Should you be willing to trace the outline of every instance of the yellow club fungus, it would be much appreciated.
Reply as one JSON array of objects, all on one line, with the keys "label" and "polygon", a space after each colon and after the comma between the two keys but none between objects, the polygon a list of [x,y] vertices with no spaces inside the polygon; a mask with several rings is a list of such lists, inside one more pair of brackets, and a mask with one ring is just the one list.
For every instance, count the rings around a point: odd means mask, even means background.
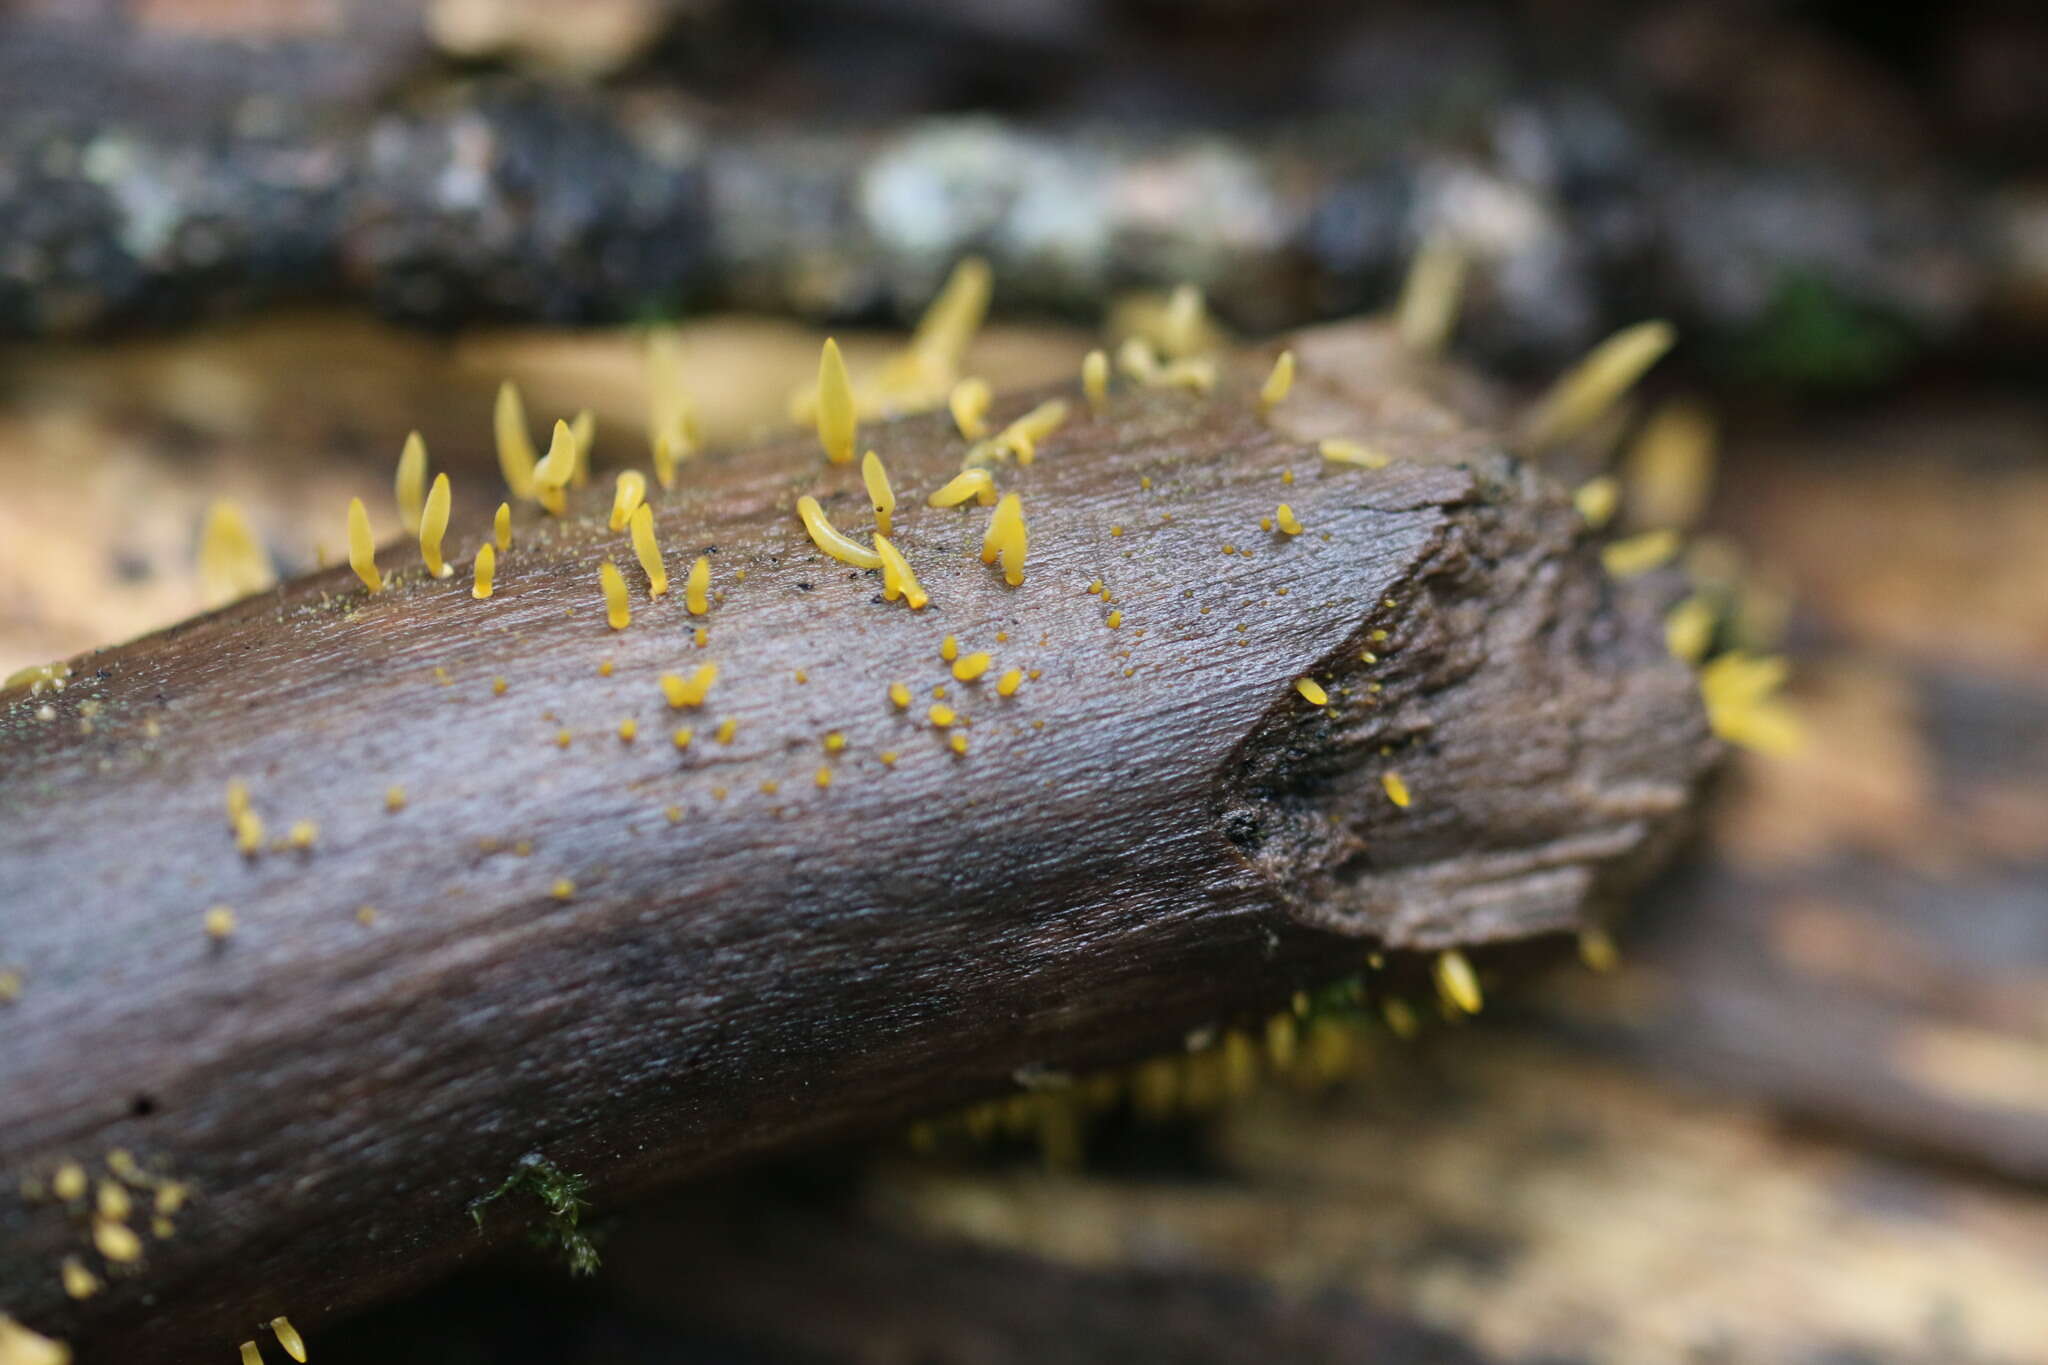
[{"label": "yellow club fungus", "polygon": [[958,721],[957,713],[950,707],[942,703],[935,703],[928,708],[927,716],[933,726],[941,729],[950,727]]},{"label": "yellow club fungus", "polygon": [[953,662],[951,671],[954,678],[962,683],[975,681],[985,674],[991,664],[991,657],[986,652],[977,652],[959,658]]},{"label": "yellow club fungus", "polygon": [[571,480],[571,486],[581,487],[587,484],[590,470],[590,454],[594,444],[595,430],[595,417],[591,408],[580,409],[569,425],[575,444],[576,458]]},{"label": "yellow club fungus", "polygon": [[921,610],[930,600],[907,561],[884,534],[877,533],[874,538],[874,546],[882,565],[885,601],[895,601],[901,596],[912,610]]},{"label": "yellow club fungus", "polygon": [[263,1365],[261,1353],[255,1341],[251,1340],[240,1343],[239,1352],[241,1365]]},{"label": "yellow club fungus", "polygon": [[407,803],[407,793],[403,786],[394,784],[388,787],[384,799],[385,809],[390,813],[396,813],[404,809]]},{"label": "yellow club fungus", "polygon": [[443,560],[442,547],[451,509],[451,490],[448,476],[445,472],[436,475],[422,511],[419,527],[419,539],[422,558],[430,573],[437,578],[447,578],[454,570]]},{"label": "yellow club fungus", "polygon": [[1129,377],[1143,384],[1150,385],[1158,382],[1161,372],[1161,363],[1153,346],[1141,336],[1126,337],[1119,348],[1116,359],[1117,368]]},{"label": "yellow club fungus", "polygon": [[997,691],[1000,696],[1006,697],[1013,696],[1019,689],[1023,680],[1023,674],[1021,670],[1013,668],[1004,672],[999,678],[997,684]]},{"label": "yellow club fungus", "polygon": [[652,464],[657,484],[664,490],[672,489],[675,485],[678,460],[669,435],[662,433],[653,438]]},{"label": "yellow club fungus", "polygon": [[1384,469],[1392,459],[1384,453],[1357,441],[1339,438],[1332,438],[1319,441],[1318,450],[1323,459],[1329,462],[1369,469]]},{"label": "yellow club fungus", "polygon": [[987,432],[986,415],[992,396],[987,382],[978,378],[966,378],[954,385],[948,396],[948,407],[961,437],[970,440],[981,439]]},{"label": "yellow club fungus", "polygon": [[573,899],[576,893],[576,886],[572,879],[565,877],[555,879],[550,892],[554,899],[563,902],[567,902]]},{"label": "yellow club fungus", "polygon": [[487,542],[478,549],[474,561],[474,579],[472,597],[478,600],[485,600],[492,597],[496,552],[492,543]]},{"label": "yellow club fungus", "polygon": [[672,733],[672,744],[678,750],[686,750],[692,742],[694,730],[689,727],[679,727]]},{"label": "yellow club fungus", "polygon": [[814,496],[804,495],[797,500],[797,512],[815,546],[829,556],[859,568],[867,569],[880,568],[881,560],[877,553],[846,536],[833,527]]},{"label": "yellow club fungus", "polygon": [[898,710],[907,710],[912,703],[912,695],[907,686],[902,683],[898,682],[891,684],[888,690],[889,699]]},{"label": "yellow club fungus", "polygon": [[410,534],[418,534],[427,486],[427,453],[423,437],[417,429],[407,435],[398,463],[394,483],[394,495],[402,528]]},{"label": "yellow club fungus", "polygon": [[1605,527],[1612,518],[1618,506],[1620,491],[1619,482],[1612,475],[1599,475],[1585,481],[1572,494],[1573,505],[1582,520],[1589,528],[1597,530]]},{"label": "yellow club fungus", "polygon": [[89,1182],[83,1167],[74,1161],[67,1161],[60,1165],[53,1177],[52,1187],[56,1197],[68,1204],[83,1198],[87,1191]]},{"label": "yellow club fungus", "polygon": [[729,745],[735,738],[739,724],[738,717],[727,717],[722,719],[714,734],[716,741],[723,745]]},{"label": "yellow club fungus", "polygon": [[968,752],[969,744],[968,736],[963,732],[956,731],[950,737],[948,743],[949,747],[954,754],[963,756]]},{"label": "yellow club fungus", "polygon": [[1000,499],[990,517],[980,556],[983,563],[992,564],[1000,559],[1005,582],[1013,587],[1021,585],[1028,548],[1028,534],[1018,493],[1008,493]]},{"label": "yellow club fungus", "polygon": [[508,503],[501,502],[494,517],[493,526],[493,539],[497,550],[501,553],[510,549],[512,541],[511,509]]},{"label": "yellow club fungus", "polygon": [[1776,694],[1787,674],[1783,658],[1760,657],[1737,651],[1718,656],[1703,667],[1700,677],[1701,692],[1713,733],[1724,741],[1778,757],[1797,751],[1802,741],[1802,730],[1793,709]]},{"label": "yellow club fungus", "polygon": [[317,842],[318,828],[315,822],[308,820],[300,820],[292,824],[287,834],[287,842],[290,847],[301,850],[310,848]]},{"label": "yellow club fungus", "polygon": [[599,570],[600,583],[606,607],[608,625],[615,630],[624,630],[630,623],[631,617],[627,588],[622,574],[614,562],[608,559],[601,563]]},{"label": "yellow club fungus", "polygon": [[624,530],[633,512],[645,501],[646,487],[646,477],[637,470],[624,470],[617,475],[613,503],[608,524],[610,530],[615,531]]},{"label": "yellow club fungus", "polygon": [[1676,531],[1667,528],[1647,532],[1612,542],[1601,549],[1601,560],[1606,571],[1612,578],[1625,579],[1651,571],[1669,562],[1680,548],[1680,538]]},{"label": "yellow club fungus", "polygon": [[1326,690],[1312,679],[1304,677],[1295,681],[1294,688],[1300,695],[1314,706],[1321,707],[1328,705],[1329,700]]},{"label": "yellow club fungus", "polygon": [[1182,283],[1171,291],[1158,327],[1158,341],[1169,356],[1182,357],[1191,355],[1204,347],[1207,327],[1205,299],[1200,288],[1190,283]]},{"label": "yellow club fungus", "polygon": [[31,1330],[0,1311],[0,1363],[7,1365],[69,1365],[72,1356],[68,1346]]},{"label": "yellow club fungus", "polygon": [[649,419],[648,428],[658,484],[665,489],[673,486],[677,463],[697,453],[699,434],[694,405],[682,386],[678,336],[671,328],[658,328],[650,333],[646,353],[646,369]]},{"label": "yellow club fungus", "polygon": [[822,450],[830,462],[837,464],[853,462],[856,433],[856,412],[854,396],[848,374],[836,340],[829,338],[823,344],[819,368],[816,421],[816,428]]},{"label": "yellow club fungus", "polygon": [[1291,536],[1300,534],[1303,528],[1290,505],[1282,502],[1276,507],[1275,520],[1281,532]]},{"label": "yellow club fungus", "polygon": [[1620,965],[1620,953],[1611,935],[1604,929],[1595,927],[1583,930],[1578,935],[1577,943],[1579,959],[1586,967],[1596,972],[1610,972]]},{"label": "yellow club fungus", "polygon": [[1390,801],[1397,807],[1405,809],[1410,806],[1412,798],[1406,782],[1398,772],[1390,771],[1382,774],[1381,781],[1382,787]]},{"label": "yellow club fungus", "polygon": [[370,593],[382,592],[384,581],[375,561],[375,542],[370,530],[367,512],[360,497],[350,500],[347,519],[350,566]]},{"label": "yellow club fungus", "polygon": [[1694,593],[1679,603],[1666,615],[1664,623],[1667,648],[1675,658],[1696,665],[1704,658],[1711,644],[1717,620],[1711,601],[1705,595]]},{"label": "yellow club fungus", "polygon": [[199,569],[208,602],[218,606],[260,592],[272,586],[277,579],[269,559],[236,502],[223,499],[211,503],[203,526],[198,557]]},{"label": "yellow club fungus", "polygon": [[1694,524],[1703,512],[1712,489],[1715,436],[1713,419],[1698,404],[1676,399],[1659,407],[1651,416],[1626,458],[1624,469],[1631,525],[1646,528],[1687,528]]},{"label": "yellow club fungus", "polygon": [[893,534],[892,515],[896,505],[896,499],[879,456],[873,451],[868,451],[863,458],[861,469],[862,479],[875,513],[877,532],[882,535]]},{"label": "yellow club fungus", "polygon": [[549,513],[560,515],[566,511],[566,491],[575,475],[579,464],[578,442],[568,422],[558,419],[553,427],[548,452],[533,471],[532,480],[533,495]]},{"label": "yellow club fungus", "polygon": [[1396,332],[1403,346],[1413,355],[1430,356],[1440,352],[1453,332],[1462,297],[1467,264],[1466,253],[1449,239],[1438,237],[1425,242],[1410,265],[1396,310]]},{"label": "yellow club fungus", "polygon": [[668,577],[660,548],[654,535],[652,508],[643,502],[633,512],[629,520],[632,542],[636,556],[648,579],[650,596],[657,597],[668,592]]},{"label": "yellow club fungus", "polygon": [[632,718],[626,718],[619,723],[617,730],[618,737],[622,742],[631,743],[636,739],[638,731],[637,721]]},{"label": "yellow club fungus", "polygon": [[1020,464],[1029,465],[1034,462],[1037,445],[1064,424],[1069,412],[1069,406],[1064,399],[1049,399],[1039,404],[1007,425],[994,441],[996,446],[1015,454]]},{"label": "yellow club fungus", "polygon": [[1110,370],[1107,354],[1098,348],[1087,353],[1082,363],[1082,384],[1084,395],[1093,413],[1100,415],[1107,407]]},{"label": "yellow club fungus", "polygon": [[815,785],[821,789],[829,788],[832,781],[832,772],[828,767],[820,766],[816,771],[814,777]]},{"label": "yellow club fungus", "polygon": [[537,462],[518,389],[509,379],[500,385],[494,408],[493,428],[497,457],[502,475],[513,496],[530,499],[533,495],[533,476]]},{"label": "yellow club fungus", "polygon": [[1295,358],[1292,350],[1283,350],[1277,358],[1258,395],[1258,407],[1262,414],[1268,413],[1287,396],[1291,389],[1295,373]]},{"label": "yellow club fungus", "polygon": [[126,1221],[133,1211],[132,1201],[126,1189],[114,1180],[101,1180],[96,1189],[96,1208],[101,1217],[117,1221]]},{"label": "yellow club fungus", "polygon": [[[60,1279],[66,1294],[71,1298],[81,1300],[92,1297],[102,1288],[101,1280],[76,1256],[65,1256],[60,1263]],[[9,1359],[0,1352],[0,1362]]]},{"label": "yellow club fungus", "polygon": [[1468,960],[1460,950],[1452,949],[1440,952],[1433,965],[1433,977],[1443,998],[1457,1009],[1467,1014],[1478,1014],[1483,1006],[1483,998],[1477,977]]},{"label": "yellow club fungus", "polygon": [[279,1315],[271,1320],[270,1326],[273,1333],[287,1354],[295,1361],[303,1365],[308,1359],[305,1344],[300,1334],[284,1315]]},{"label": "yellow club fungus", "polygon": [[1123,618],[1123,614],[1120,609],[1112,609],[1104,620],[1107,627],[1113,630],[1120,628]]},{"label": "yellow club fungus", "polygon": [[940,647],[940,655],[943,660],[950,663],[958,657],[958,644],[956,636],[949,633],[943,637]]},{"label": "yellow club fungus", "polygon": [[659,683],[669,706],[676,709],[701,706],[718,676],[717,664],[705,664],[695,669],[687,681],[676,674],[662,674]]},{"label": "yellow club fungus", "polygon": [[1523,444],[1538,450],[1585,432],[1675,343],[1675,329],[1665,321],[1646,321],[1623,329],[1596,346],[1585,358],[1559,378],[1528,416],[1523,429]]},{"label": "yellow club fungus", "polygon": [[143,1245],[139,1237],[123,1223],[96,1215],[92,1222],[93,1245],[107,1261],[119,1264],[131,1263],[141,1258]]},{"label": "yellow club fungus", "polygon": [[973,499],[985,506],[994,504],[997,496],[993,477],[987,469],[978,466],[965,469],[931,495],[927,501],[929,506],[939,508],[955,506]]},{"label": "yellow club fungus", "polygon": [[955,370],[986,315],[992,292],[992,271],[983,259],[969,256],[960,260],[949,274],[948,279],[920,319],[909,345],[910,356],[933,373]]},{"label": "yellow club fungus", "polygon": [[[708,555],[700,555],[694,562],[685,580],[685,596],[686,608],[690,614],[700,616],[708,613],[710,572]],[[699,639],[698,644],[702,646],[703,640]]]}]

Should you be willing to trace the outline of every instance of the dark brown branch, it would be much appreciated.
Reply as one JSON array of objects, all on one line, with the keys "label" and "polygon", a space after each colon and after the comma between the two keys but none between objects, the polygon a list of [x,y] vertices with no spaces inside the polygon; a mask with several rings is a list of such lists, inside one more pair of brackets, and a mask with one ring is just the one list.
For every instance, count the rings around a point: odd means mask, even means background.
[{"label": "dark brown branch", "polygon": [[[17,1317],[130,1360],[236,1339],[280,1311],[308,1326],[487,1246],[467,1213],[526,1153],[590,1180],[600,1203],[764,1152],[871,1128],[1011,1088],[1020,1069],[1109,1064],[1354,969],[1369,946],[1436,948],[1571,927],[1667,838],[1712,753],[1687,671],[1664,656],[1655,611],[1662,588],[1603,578],[1565,499],[1427,397],[1373,333],[1335,332],[1303,342],[1292,435],[1255,417],[1244,397],[1271,357],[1252,356],[1215,397],[1119,393],[1107,417],[1075,416],[1007,486],[1021,493],[1033,535],[1020,588],[979,563],[980,509],[930,510],[922,498],[958,467],[961,443],[941,416],[862,433],[895,479],[900,541],[934,603],[883,604],[877,579],[816,552],[791,513],[800,491],[846,528],[871,520],[851,469],[826,468],[809,438],[703,458],[656,499],[677,590],[650,603],[623,537],[590,517],[522,526],[496,597],[413,563],[382,596],[335,569],[75,665],[49,721],[11,697],[0,730],[0,955],[25,977],[0,1045],[0,1170],[47,1188],[63,1161],[100,1171],[112,1149],[197,1191],[175,1234],[72,1304],[58,1288],[61,1258],[97,1263],[82,1210],[0,1191],[0,1282]],[[240,856],[226,824],[230,782],[243,781],[272,834],[318,822],[312,848]],[[1360,437],[1401,457],[1390,469],[1322,469],[1306,430]],[[720,678],[702,712],[669,711],[657,679],[715,660]],[[696,649],[681,574],[701,548],[722,596]],[[634,586],[629,629],[607,628],[597,566],[615,558]],[[972,722],[964,757],[923,718],[935,687]],[[997,669],[972,685],[950,677],[940,642],[990,651]],[[239,926],[224,944],[202,931],[209,906],[231,906]],[[1307,529],[1297,538],[1259,529],[1285,498]],[[994,695],[1000,669],[1037,671],[1011,698]],[[1330,689],[1326,711],[1296,694],[1309,675]],[[1415,795],[1407,810],[1380,779],[1397,770]]]}]

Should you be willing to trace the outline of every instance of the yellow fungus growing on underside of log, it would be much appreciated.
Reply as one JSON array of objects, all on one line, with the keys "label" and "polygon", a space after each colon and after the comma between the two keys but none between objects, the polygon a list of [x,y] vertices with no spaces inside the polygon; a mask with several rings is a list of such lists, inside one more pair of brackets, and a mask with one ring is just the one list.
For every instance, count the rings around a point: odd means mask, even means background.
[{"label": "yellow fungus growing on underside of log", "polygon": [[347,516],[347,528],[350,566],[370,593],[382,592],[384,581],[375,561],[375,542],[370,529],[367,513],[361,498],[351,498]]},{"label": "yellow fungus growing on underside of log", "polygon": [[0,1365],[71,1365],[71,1352],[65,1344],[37,1333],[19,1323],[5,1313],[0,1313]]},{"label": "yellow fungus growing on underside of log", "polygon": [[302,1336],[284,1315],[279,1315],[271,1320],[270,1327],[282,1347],[293,1360],[303,1365],[308,1359],[306,1348]]},{"label": "yellow fungus growing on underside of log", "polygon": [[1467,262],[1465,251],[1447,238],[1435,237],[1424,243],[1407,271],[1396,312],[1396,332],[1405,349],[1417,356],[1431,356],[1442,350],[1454,329],[1462,298]]},{"label": "yellow fungus growing on underside of log", "polygon": [[888,696],[894,706],[900,710],[907,710],[912,701],[912,695],[908,687],[898,682],[891,684],[888,690]]},{"label": "yellow fungus growing on underside of log", "polygon": [[1679,398],[1661,405],[1651,416],[1623,462],[1630,524],[1637,527],[1685,529],[1695,524],[1705,509],[1713,483],[1715,434],[1713,419],[1701,405]]},{"label": "yellow fungus growing on underside of log", "polygon": [[1602,564],[1609,576],[1618,579],[1627,579],[1653,570],[1669,562],[1681,547],[1678,532],[1668,529],[1659,529],[1611,542],[1601,549]]},{"label": "yellow fungus growing on underside of log", "polygon": [[629,520],[632,543],[639,562],[648,579],[650,596],[658,597],[668,592],[668,579],[663,557],[654,533],[651,507],[644,503],[634,509]]},{"label": "yellow fungus growing on underside of log", "polygon": [[1715,610],[1706,595],[1696,593],[1679,602],[1664,618],[1666,647],[1673,656],[1685,662],[1698,665],[1705,656],[1711,644],[1717,621]]},{"label": "yellow fungus growing on underside of log", "polygon": [[1595,927],[1583,930],[1579,934],[1577,940],[1578,954],[1582,963],[1591,970],[1605,973],[1613,970],[1620,964],[1620,953],[1612,937],[1605,929]]},{"label": "yellow fungus growing on underside of log", "polygon": [[1668,322],[1653,319],[1624,328],[1597,345],[1585,358],[1561,376],[1535,407],[1523,425],[1523,445],[1539,450],[1580,434],[1597,422],[1612,406],[1675,342],[1676,331]]},{"label": "yellow fungus growing on underside of log", "polygon": [[952,387],[947,400],[950,413],[961,436],[969,440],[978,440],[986,434],[987,428],[985,418],[992,396],[988,384],[983,379],[970,377],[961,380]]},{"label": "yellow fungus growing on underside of log", "polygon": [[1604,528],[1613,517],[1619,503],[1620,485],[1612,475],[1599,475],[1585,481],[1572,494],[1574,508],[1587,527],[1597,530]]},{"label": "yellow fungus growing on underside of log", "polygon": [[1021,670],[1013,668],[1004,672],[997,681],[997,691],[1000,696],[1007,697],[1014,695],[1020,687],[1023,680],[1023,674]]},{"label": "yellow fungus growing on underside of log", "polygon": [[836,340],[827,337],[821,351],[818,381],[816,428],[822,450],[831,463],[844,464],[853,462],[856,433],[856,415],[855,400],[845,364]]},{"label": "yellow fungus growing on underside of log", "polygon": [[606,606],[608,626],[615,630],[624,630],[630,623],[631,617],[627,589],[621,572],[613,561],[607,559],[600,564],[599,574],[602,593]]},{"label": "yellow fungus growing on underside of log", "polygon": [[124,1223],[96,1215],[92,1223],[93,1245],[107,1261],[119,1264],[131,1263],[141,1258],[143,1247],[140,1238]]},{"label": "yellow fungus growing on underside of log", "polygon": [[702,705],[720,672],[716,664],[706,664],[695,669],[687,681],[676,674],[662,674],[659,682],[669,706],[677,709]]},{"label": "yellow fungus growing on underside of log", "polygon": [[1440,992],[1446,1001],[1466,1014],[1477,1014],[1483,1006],[1483,996],[1476,974],[1464,954],[1455,948],[1439,953],[1433,967],[1434,978]]},{"label": "yellow fungus growing on underside of log", "polygon": [[942,660],[950,663],[958,657],[958,645],[956,636],[949,633],[943,637],[940,647],[940,655]]},{"label": "yellow fungus growing on underside of log", "polygon": [[1296,691],[1314,706],[1320,707],[1327,706],[1329,699],[1326,690],[1312,679],[1304,677],[1297,680],[1294,685]]},{"label": "yellow fungus growing on underside of log", "polygon": [[1391,463],[1391,458],[1382,452],[1357,441],[1340,438],[1330,438],[1319,441],[1318,450],[1323,459],[1329,462],[1369,469],[1381,469]]},{"label": "yellow fungus growing on underside of log", "polygon": [[262,1365],[262,1358],[260,1350],[255,1341],[250,1340],[240,1343],[239,1350],[241,1365]]},{"label": "yellow fungus growing on underside of log", "polygon": [[1300,534],[1303,528],[1290,505],[1286,503],[1282,503],[1277,506],[1275,517],[1276,523],[1282,532],[1291,536]]},{"label": "yellow fungus growing on underside of log", "polygon": [[940,728],[947,728],[955,724],[958,718],[956,711],[942,703],[935,703],[928,708],[927,716],[933,726]]},{"label": "yellow fungus growing on underside of log", "polygon": [[961,682],[973,682],[986,673],[991,664],[991,657],[986,652],[977,652],[959,658],[953,662],[951,671],[954,678]]},{"label": "yellow fungus growing on underside of log", "polygon": [[[76,1256],[65,1256],[60,1264],[60,1279],[67,1296],[79,1300],[87,1299],[100,1291],[102,1281]],[[0,1363],[8,1358],[0,1353]]]},{"label": "yellow fungus growing on underside of log", "polygon": [[1710,661],[1701,669],[1700,686],[1711,729],[1721,739],[1768,755],[1783,756],[1797,751],[1804,738],[1796,713],[1777,693],[1786,676],[1787,668],[1783,658],[1757,656],[1734,650]]},{"label": "yellow fungus growing on underside of log", "polygon": [[1381,782],[1383,789],[1391,802],[1397,807],[1406,808],[1411,804],[1411,794],[1402,776],[1398,772],[1389,771],[1382,774]]}]

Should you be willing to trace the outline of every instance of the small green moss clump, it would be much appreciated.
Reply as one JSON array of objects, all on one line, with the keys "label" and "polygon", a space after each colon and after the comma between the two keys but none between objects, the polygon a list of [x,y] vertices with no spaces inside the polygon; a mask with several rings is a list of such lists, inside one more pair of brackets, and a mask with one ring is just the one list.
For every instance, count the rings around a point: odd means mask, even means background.
[{"label": "small green moss clump", "polygon": [[473,1201],[469,1209],[480,1232],[483,1226],[484,1206],[512,1192],[528,1192],[542,1205],[542,1212],[529,1222],[528,1233],[534,1244],[542,1249],[563,1254],[572,1275],[593,1275],[600,1264],[595,1244],[579,1225],[582,1212],[587,1206],[583,1196],[588,1186],[588,1178],[564,1171],[537,1152],[524,1156],[509,1176],[494,1191]]}]

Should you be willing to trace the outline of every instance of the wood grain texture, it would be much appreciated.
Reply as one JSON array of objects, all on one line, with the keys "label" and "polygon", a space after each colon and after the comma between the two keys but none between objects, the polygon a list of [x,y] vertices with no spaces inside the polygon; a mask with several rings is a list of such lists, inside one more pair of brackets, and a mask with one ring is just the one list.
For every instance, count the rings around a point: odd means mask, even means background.
[{"label": "wood grain texture", "polygon": [[[1121,1061],[1355,967],[1367,946],[1431,947],[1567,928],[1668,839],[1712,754],[1688,671],[1664,656],[1655,613],[1668,587],[1606,581],[1564,498],[1435,401],[1361,407],[1309,365],[1297,420],[1334,420],[1404,457],[1384,472],[1321,470],[1311,447],[1254,417],[1244,396],[1269,357],[1251,356],[1217,397],[1122,393],[1104,420],[1078,416],[1003,484],[1022,492],[1034,542],[1027,582],[1013,590],[976,560],[984,514],[920,506],[959,460],[960,442],[938,416],[867,429],[903,496],[898,539],[934,597],[923,614],[882,602],[876,577],[818,555],[790,510],[810,490],[844,528],[870,522],[854,470],[826,468],[807,438],[701,459],[656,507],[673,577],[710,552],[719,593],[700,651],[678,592],[651,603],[625,540],[586,515],[521,529],[489,603],[411,567],[374,599],[337,569],[82,661],[48,721],[16,694],[0,721],[0,954],[24,974],[0,1047],[0,1171],[45,1182],[65,1157],[95,1168],[117,1147],[197,1190],[175,1233],[83,1305],[63,1299],[56,1263],[90,1246],[81,1211],[0,1192],[0,1281],[22,1320],[138,1361],[234,1339],[281,1310],[308,1327],[485,1246],[465,1211],[531,1151],[589,1179],[605,1204],[672,1179],[1009,1089],[1019,1068]],[[316,820],[311,849],[237,855],[223,802],[238,779],[273,832]],[[1010,699],[948,677],[939,641],[1042,673]],[[656,678],[715,660],[721,676],[700,714],[669,711]],[[634,586],[631,628],[606,628],[595,569],[612,556]],[[961,757],[921,717],[938,685],[971,723]],[[234,937],[212,944],[200,921],[210,904],[235,907]],[[1307,527],[1292,539],[1258,529],[1283,497]],[[1404,812],[1378,791],[1393,766],[1416,793]],[[1337,704],[1313,709],[1291,684],[1314,674]],[[885,694],[894,680],[917,693],[907,716]]]}]

